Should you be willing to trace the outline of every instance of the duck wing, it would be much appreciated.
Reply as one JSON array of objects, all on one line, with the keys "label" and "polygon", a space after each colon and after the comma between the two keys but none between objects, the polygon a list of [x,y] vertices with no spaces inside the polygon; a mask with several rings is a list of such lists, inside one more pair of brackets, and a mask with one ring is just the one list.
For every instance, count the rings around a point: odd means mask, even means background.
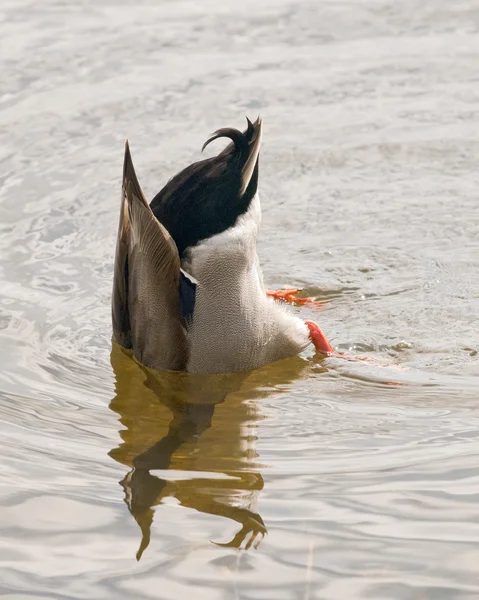
[{"label": "duck wing", "polygon": [[132,349],[135,356],[145,366],[157,369],[184,370],[188,359],[188,351],[184,318],[182,314],[182,306],[180,286],[180,259],[176,245],[166,228],[155,217],[146,201],[136,176],[127,142],[125,148],[121,205],[115,262],[112,304],[113,335],[116,340],[123,347]]}]

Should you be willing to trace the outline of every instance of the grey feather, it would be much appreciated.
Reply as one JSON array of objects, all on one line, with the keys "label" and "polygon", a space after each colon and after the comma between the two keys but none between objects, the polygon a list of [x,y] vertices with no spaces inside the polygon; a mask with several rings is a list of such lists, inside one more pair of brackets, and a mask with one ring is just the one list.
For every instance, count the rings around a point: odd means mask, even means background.
[{"label": "grey feather", "polygon": [[154,216],[144,197],[136,176],[127,142],[125,150],[122,203],[115,266],[113,297],[113,326],[115,339],[125,347],[132,348],[135,356],[143,365],[158,369],[183,370],[188,358],[188,347],[181,313],[178,289],[179,285],[180,261],[176,245],[167,231]]},{"label": "grey feather", "polygon": [[256,195],[246,213],[239,218],[235,226],[198,244],[190,250],[184,265],[199,282],[197,291],[192,323],[188,331],[190,347],[190,353],[187,370],[191,372],[204,373],[242,371],[257,368],[269,363],[301,352],[309,343],[309,331],[303,321],[282,306],[267,297],[263,284],[262,274],[256,250],[256,239],[261,219],[260,196]]}]

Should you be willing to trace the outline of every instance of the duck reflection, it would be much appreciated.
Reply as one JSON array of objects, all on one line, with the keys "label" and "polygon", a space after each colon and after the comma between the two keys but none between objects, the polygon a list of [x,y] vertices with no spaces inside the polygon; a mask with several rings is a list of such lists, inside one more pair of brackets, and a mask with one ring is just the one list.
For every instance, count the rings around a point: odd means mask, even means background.
[{"label": "duck reflection", "polygon": [[205,513],[229,518],[239,523],[241,528],[231,541],[221,545],[246,549],[259,544],[267,529],[257,510],[258,496],[264,485],[255,448],[256,425],[262,417],[256,400],[281,391],[281,387],[300,377],[310,363],[298,357],[293,357],[251,372],[213,375],[195,375],[178,372],[156,372],[141,366],[117,345],[113,344],[111,362],[116,378],[115,396],[109,407],[120,415],[120,421],[126,429],[119,431],[123,442],[110,452],[110,456],[131,469],[120,483],[125,492],[125,502],[140,528],[142,537],[137,556],[138,561],[149,544],[154,510],[167,496],[175,497],[181,505]]}]

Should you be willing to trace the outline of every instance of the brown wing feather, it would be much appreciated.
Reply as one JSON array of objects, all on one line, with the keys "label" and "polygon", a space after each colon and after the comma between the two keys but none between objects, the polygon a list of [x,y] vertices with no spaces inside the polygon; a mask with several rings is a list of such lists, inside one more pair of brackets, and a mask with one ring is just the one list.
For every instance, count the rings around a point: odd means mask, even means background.
[{"label": "brown wing feather", "polygon": [[183,370],[186,366],[188,355],[186,336],[181,315],[179,292],[180,261],[176,245],[167,231],[154,216],[144,197],[136,176],[127,143],[125,150],[125,157],[123,181],[123,193],[115,268],[113,303],[113,327],[116,340],[123,346],[132,348],[137,359],[144,365],[158,369]]},{"label": "brown wing feather", "polygon": [[128,262],[129,232],[130,228],[127,201],[125,191],[125,175],[127,164],[128,143],[126,143],[123,176],[120,213],[114,268],[114,273],[112,297],[112,313],[113,335],[116,341],[125,348],[131,349],[132,345],[131,340],[131,334],[130,321],[128,309]]}]

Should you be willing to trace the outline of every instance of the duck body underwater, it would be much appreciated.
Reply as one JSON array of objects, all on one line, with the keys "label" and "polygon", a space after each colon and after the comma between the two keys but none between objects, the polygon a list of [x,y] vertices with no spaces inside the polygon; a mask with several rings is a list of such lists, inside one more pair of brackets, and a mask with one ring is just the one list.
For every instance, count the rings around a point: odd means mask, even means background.
[{"label": "duck body underwater", "polygon": [[253,124],[249,119],[246,131],[229,128],[219,129],[203,146],[220,137],[230,138],[230,144],[216,156],[194,163],[172,178],[148,205],[133,168],[128,142],[125,148],[120,216],[115,260],[112,302],[113,336],[121,346],[132,351],[136,359],[145,366],[159,370],[177,370],[198,373],[214,373],[250,370],[299,353],[312,343],[320,354],[327,355],[335,352],[316,323],[302,320],[290,312],[289,307],[269,297],[265,289],[255,243],[262,218],[258,191],[259,153],[262,135],[262,122],[259,117]]}]

